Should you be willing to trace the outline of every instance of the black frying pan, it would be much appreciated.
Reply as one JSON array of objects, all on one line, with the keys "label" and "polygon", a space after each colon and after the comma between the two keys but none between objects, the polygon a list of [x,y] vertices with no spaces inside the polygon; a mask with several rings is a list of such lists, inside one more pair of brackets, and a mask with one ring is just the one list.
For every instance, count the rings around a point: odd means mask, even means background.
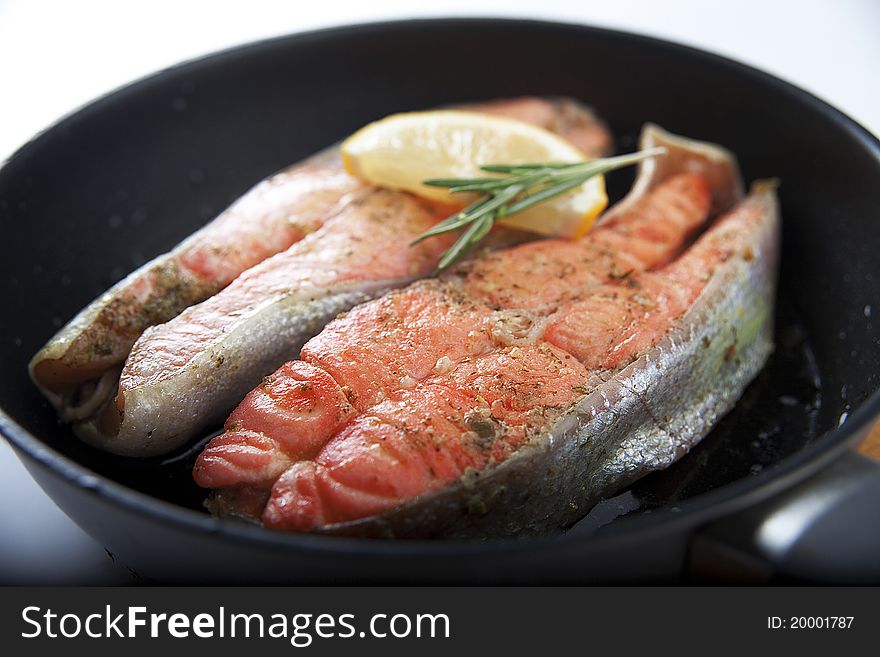
[{"label": "black frying pan", "polygon": [[[136,572],[157,580],[563,582],[730,575],[848,581],[880,580],[880,477],[875,466],[849,452],[880,411],[880,318],[880,221],[880,145],[875,137],[823,102],[770,76],[722,58],[661,41],[593,28],[526,21],[434,19],[339,28],[258,43],[173,68],[103,98],[61,122],[16,153],[0,172],[0,224],[3,228],[0,427],[35,478],[70,516]],[[392,112],[521,94],[568,95],[592,105],[610,122],[621,150],[630,150],[642,123],[651,120],[672,131],[726,145],[739,156],[746,179],[780,177],[785,234],[776,354],[734,411],[686,459],[605,503],[564,535],[536,540],[472,543],[375,541],[286,534],[214,520],[199,507],[203,494],[190,480],[193,451],[160,461],[131,461],[99,453],[81,444],[63,427],[26,377],[26,361],[65,320],[130,270],[181,240],[264,176],[345,136],[368,121]],[[615,176],[617,196],[626,189],[625,176]]]}]

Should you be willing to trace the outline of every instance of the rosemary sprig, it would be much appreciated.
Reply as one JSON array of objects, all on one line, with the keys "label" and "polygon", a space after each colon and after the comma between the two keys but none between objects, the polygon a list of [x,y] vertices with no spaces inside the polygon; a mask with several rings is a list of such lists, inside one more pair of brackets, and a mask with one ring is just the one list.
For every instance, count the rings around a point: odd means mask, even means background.
[{"label": "rosemary sprig", "polygon": [[448,188],[451,193],[478,193],[483,195],[480,199],[421,234],[412,244],[416,244],[430,237],[464,228],[459,238],[441,257],[437,271],[445,270],[482,240],[497,221],[572,190],[594,176],[630,165],[667,152],[661,147],[619,156],[572,163],[555,162],[519,164],[514,165],[492,164],[479,167],[482,171],[499,175],[473,178],[423,180],[424,185]]}]

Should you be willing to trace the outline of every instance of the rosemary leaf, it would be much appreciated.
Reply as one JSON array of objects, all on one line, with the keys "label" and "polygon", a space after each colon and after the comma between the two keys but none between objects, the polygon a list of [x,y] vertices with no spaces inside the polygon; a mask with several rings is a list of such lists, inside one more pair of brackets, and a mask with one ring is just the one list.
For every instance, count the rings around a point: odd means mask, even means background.
[{"label": "rosemary leaf", "polygon": [[421,183],[429,186],[444,187],[454,187],[462,185],[469,185],[482,182],[489,183],[499,183],[503,185],[509,184],[509,180],[503,178],[493,177],[485,177],[481,178],[460,178],[438,179],[426,179]]},{"label": "rosemary leaf", "polygon": [[459,212],[445,219],[423,233],[410,244],[414,245],[430,237],[454,230],[472,222],[480,213],[481,209],[492,200],[491,195],[478,200]]},{"label": "rosemary leaf", "polygon": [[443,271],[456,261],[468,251],[480,240],[487,234],[492,227],[494,222],[492,216],[488,215],[484,215],[475,221],[444,254],[441,259],[438,266],[438,271]]},{"label": "rosemary leaf", "polygon": [[614,157],[578,162],[560,162],[513,164],[490,164],[479,167],[483,172],[501,174],[497,176],[470,178],[430,179],[423,181],[427,185],[448,188],[451,193],[483,193],[483,197],[421,234],[412,244],[420,242],[427,238],[463,228],[464,232],[442,256],[437,271],[443,271],[465,254],[487,235],[496,221],[571,191],[593,177],[665,153],[665,148],[655,148],[639,152]]},{"label": "rosemary leaf", "polygon": [[589,176],[579,176],[544,189],[523,198],[507,208],[506,216],[519,212],[569,191],[574,188],[579,186],[585,182]]},{"label": "rosemary leaf", "polygon": [[512,173],[525,172],[537,169],[563,169],[581,165],[582,162],[548,162],[544,163],[527,163],[511,165],[499,164],[482,165],[480,169],[487,172],[504,173]]}]

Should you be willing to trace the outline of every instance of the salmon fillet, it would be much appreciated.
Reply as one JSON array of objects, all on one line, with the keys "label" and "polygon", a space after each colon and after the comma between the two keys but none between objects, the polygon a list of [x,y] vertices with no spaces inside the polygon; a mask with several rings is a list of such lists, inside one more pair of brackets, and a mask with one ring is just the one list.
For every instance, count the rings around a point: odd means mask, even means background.
[{"label": "salmon fillet", "polygon": [[681,170],[698,169],[697,173],[649,172],[657,184],[638,198],[630,198],[599,227],[578,242],[551,240],[484,255],[440,280],[425,281],[359,307],[329,325],[302,349],[301,360],[287,363],[248,395],[227,421],[225,433],[211,441],[197,461],[193,474],[198,485],[219,490],[210,501],[215,514],[259,517],[266,526],[301,531],[320,530],[387,513],[503,462],[532,440],[606,378],[655,343],[690,305],[724,254],[703,244],[717,245],[716,227],[683,257],[670,264],[706,219],[717,196],[737,197],[737,175],[701,160],[701,144],[692,159],[681,158]]},{"label": "salmon fillet", "polygon": [[[299,197],[288,180],[274,196],[266,192],[260,202],[275,219],[309,210],[308,230],[298,232],[293,244],[275,254],[251,248],[263,238],[264,227],[246,209],[258,206],[256,199],[206,235],[190,238],[195,247],[172,255],[204,280],[214,281],[204,296],[215,295],[200,304],[194,296],[176,299],[165,290],[152,289],[168,306],[163,317],[144,315],[144,308],[156,305],[145,297],[141,306],[120,291],[113,292],[118,303],[129,303],[138,318],[111,359],[131,349],[120,375],[119,364],[100,373],[109,363],[108,359],[90,361],[100,379],[77,384],[76,392],[55,395],[79,437],[102,449],[127,456],[153,456],[179,447],[204,427],[221,419],[260,378],[297,353],[301,344],[338,313],[383,292],[429,274],[449,242],[448,236],[410,249],[409,243],[454,208],[422,201],[403,193],[364,187],[339,170],[336,159],[326,167],[327,181],[313,181],[314,189],[308,188],[311,170],[300,172]],[[529,121],[557,130],[593,155],[609,144],[607,133],[590,112],[571,101],[524,98],[472,107]],[[59,361],[48,354],[66,340],[56,338],[32,363],[32,376],[44,384],[72,353],[69,349]],[[92,317],[79,339],[89,342],[94,331],[112,330]],[[253,260],[259,252],[261,263],[228,257],[241,250]],[[217,293],[246,264],[250,267],[229,286]],[[515,238],[513,233],[498,231],[500,240]],[[338,191],[335,206],[325,201]]]},{"label": "salmon fillet", "polygon": [[753,225],[762,218],[755,203],[746,203],[727,217],[675,263],[656,272],[639,272],[624,282],[606,283],[577,301],[562,305],[554,314],[541,337],[520,346],[498,345],[472,358],[462,360],[448,372],[427,377],[411,390],[402,390],[354,417],[312,458],[294,461],[274,483],[261,519],[266,526],[285,530],[307,531],[381,514],[461,480],[468,471],[482,472],[491,464],[501,464],[531,439],[547,429],[597,385],[599,380],[627,365],[667,333],[698,296],[718,265],[747,249],[741,237],[753,234]]}]

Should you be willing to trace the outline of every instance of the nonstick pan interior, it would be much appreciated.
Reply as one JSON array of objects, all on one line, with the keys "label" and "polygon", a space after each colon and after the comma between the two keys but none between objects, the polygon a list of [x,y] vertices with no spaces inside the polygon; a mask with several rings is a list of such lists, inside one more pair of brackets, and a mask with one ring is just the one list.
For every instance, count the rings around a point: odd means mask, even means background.
[{"label": "nonstick pan interior", "polygon": [[[122,276],[191,233],[263,177],[339,139],[370,120],[397,111],[524,94],[573,96],[594,107],[611,124],[620,152],[632,149],[642,122],[653,121],[672,131],[726,145],[739,156],[745,179],[779,177],[784,224],[781,289],[777,311],[777,352],[737,407],[700,446],[678,464],[644,480],[583,523],[586,528],[604,524],[615,515],[699,504],[705,493],[752,478],[756,487],[772,480],[778,465],[813,444],[830,448],[853,438],[848,430],[859,407],[875,392],[880,364],[880,335],[874,313],[879,312],[880,168],[877,141],[840,114],[810,96],[772,78],[723,59],[667,43],[603,30],[523,21],[449,20],[405,22],[331,30],[255,44],[184,65],[137,83],[88,106],[24,147],[0,170],[0,218],[6,250],[0,264],[4,320],[0,325],[0,405],[12,420],[40,442],[100,476],[167,502],[200,511],[203,494],[189,479],[193,450],[163,460],[135,461],[105,455],[75,441],[26,377],[27,359],[73,314]],[[611,195],[621,196],[630,182],[625,174],[612,176]]]}]

